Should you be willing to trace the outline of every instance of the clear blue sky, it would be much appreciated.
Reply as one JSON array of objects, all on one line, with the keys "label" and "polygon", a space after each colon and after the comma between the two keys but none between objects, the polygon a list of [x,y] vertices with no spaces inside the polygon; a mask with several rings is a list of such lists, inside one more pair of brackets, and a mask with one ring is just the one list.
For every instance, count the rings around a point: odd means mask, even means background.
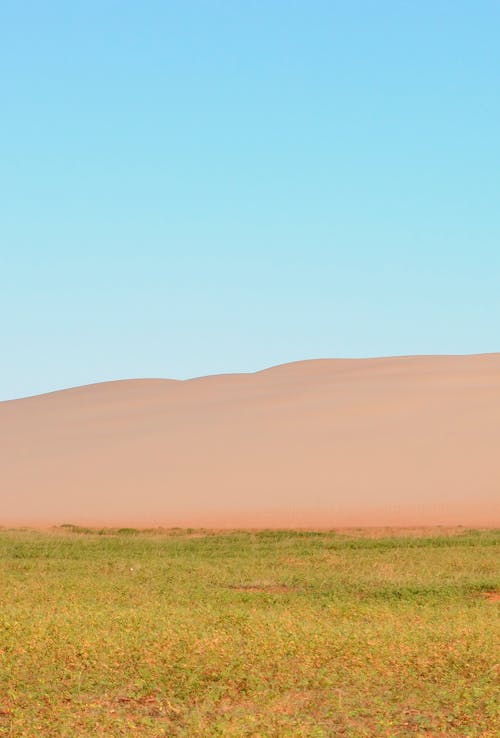
[{"label": "clear blue sky", "polygon": [[100,0],[2,1],[0,8],[1,115],[0,120],[0,399],[6,399],[91,382],[128,377],[185,377],[218,372],[249,371],[294,359],[402,354],[500,351],[500,7],[496,0],[469,1],[201,0]]}]

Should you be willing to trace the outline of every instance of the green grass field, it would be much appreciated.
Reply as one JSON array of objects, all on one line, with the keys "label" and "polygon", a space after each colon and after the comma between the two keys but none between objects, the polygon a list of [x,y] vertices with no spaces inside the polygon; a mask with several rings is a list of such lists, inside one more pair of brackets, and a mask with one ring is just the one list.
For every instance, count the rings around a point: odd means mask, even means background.
[{"label": "green grass field", "polygon": [[500,736],[498,673],[498,604],[489,593],[498,591],[500,533],[492,531],[340,532],[307,532],[89,531],[68,526],[51,532],[0,530],[0,735],[16,737],[141,736],[289,736],[294,737],[465,736]]}]

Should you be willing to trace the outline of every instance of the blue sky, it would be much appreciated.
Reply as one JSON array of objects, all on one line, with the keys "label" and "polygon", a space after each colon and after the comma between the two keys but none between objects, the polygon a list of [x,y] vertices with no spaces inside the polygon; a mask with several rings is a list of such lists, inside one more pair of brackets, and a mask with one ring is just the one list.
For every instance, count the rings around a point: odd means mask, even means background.
[{"label": "blue sky", "polygon": [[1,331],[0,400],[81,384],[128,377],[187,377],[218,372],[249,371],[301,358],[499,351],[500,347],[500,7],[497,2],[355,2],[218,0],[23,2],[4,0],[0,5],[1,116],[0,121],[0,325]]}]

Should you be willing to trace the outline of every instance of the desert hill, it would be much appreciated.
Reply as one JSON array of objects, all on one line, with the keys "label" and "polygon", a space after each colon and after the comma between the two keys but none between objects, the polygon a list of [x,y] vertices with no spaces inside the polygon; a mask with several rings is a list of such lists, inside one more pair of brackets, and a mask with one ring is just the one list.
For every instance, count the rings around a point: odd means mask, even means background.
[{"label": "desert hill", "polygon": [[252,374],[218,375],[183,381],[154,379],[120,381],[86,386],[0,403],[0,525],[44,525],[70,523],[93,525],[252,527],[323,527],[377,525],[500,525],[500,353],[468,356],[432,356],[345,360],[314,360],[286,364]]}]

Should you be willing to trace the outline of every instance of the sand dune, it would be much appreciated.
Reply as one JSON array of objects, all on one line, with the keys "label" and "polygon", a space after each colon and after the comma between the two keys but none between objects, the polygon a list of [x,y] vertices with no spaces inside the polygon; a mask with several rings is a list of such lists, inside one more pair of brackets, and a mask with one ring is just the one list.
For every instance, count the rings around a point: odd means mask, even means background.
[{"label": "sand dune", "polygon": [[284,365],[253,374],[211,376],[192,380],[132,380],[98,384],[0,403],[0,525],[40,525],[70,523],[93,525],[177,526],[325,527],[375,525],[446,525],[487,526],[500,524],[500,354],[466,356],[409,357],[362,360],[313,360]]}]

